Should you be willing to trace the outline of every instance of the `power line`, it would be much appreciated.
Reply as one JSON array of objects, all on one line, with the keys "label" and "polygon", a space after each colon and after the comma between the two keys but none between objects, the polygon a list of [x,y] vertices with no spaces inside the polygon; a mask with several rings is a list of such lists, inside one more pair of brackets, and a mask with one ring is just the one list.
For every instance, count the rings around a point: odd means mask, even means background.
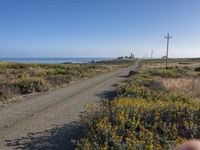
[{"label": "power line", "polygon": [[163,37],[167,39],[167,46],[166,59],[166,70],[168,67],[168,59],[169,45],[169,39],[173,37],[169,35],[169,34],[168,32],[167,36]]}]

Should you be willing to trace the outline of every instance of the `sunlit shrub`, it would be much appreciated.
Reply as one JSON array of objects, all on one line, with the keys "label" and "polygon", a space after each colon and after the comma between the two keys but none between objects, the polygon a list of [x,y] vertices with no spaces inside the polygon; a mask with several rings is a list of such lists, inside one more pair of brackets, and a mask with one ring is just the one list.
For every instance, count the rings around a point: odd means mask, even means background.
[{"label": "sunlit shrub", "polygon": [[20,90],[22,94],[28,94],[34,92],[43,92],[47,91],[49,87],[47,82],[44,80],[40,78],[23,78],[21,79],[20,79],[16,82],[18,83],[16,83]]},{"label": "sunlit shrub", "polygon": [[7,68],[14,69],[24,69],[30,67],[28,65],[21,63],[10,63],[12,64],[9,64],[8,63]]},{"label": "sunlit shrub", "polygon": [[[97,105],[88,107],[86,112],[82,119],[82,123],[85,127],[86,131],[86,136],[77,142],[77,149],[84,150],[88,150],[92,149],[97,150],[140,150],[165,150],[174,149],[175,146],[191,138],[200,138],[200,114],[200,105],[198,100],[185,93],[179,92],[180,90],[176,89],[176,90],[167,89],[161,81],[167,79],[172,79],[190,75],[189,69],[185,69],[171,68],[167,70],[158,68],[154,68],[149,71],[141,71],[128,77],[128,79],[118,85],[117,91],[118,97],[111,101]],[[158,76],[163,80],[158,80]]]},{"label": "sunlit shrub", "polygon": [[163,101],[158,100],[156,101],[149,101],[141,99],[123,98],[119,98],[119,99],[112,101],[110,105],[104,106],[98,106],[102,109],[97,109],[96,107],[93,109],[90,108],[86,114],[82,118],[84,124],[87,130],[86,138],[79,141],[78,146],[79,149],[124,149],[133,150],[142,149],[151,150],[158,149],[172,149],[179,143],[191,138],[200,138],[200,129],[199,127],[200,123],[199,121],[200,117],[199,113],[200,111],[200,107],[196,102],[192,104],[182,103],[183,102]]},{"label": "sunlit shrub", "polygon": [[172,77],[176,78],[189,76],[190,74],[190,70],[181,68],[167,68],[169,69],[161,68],[154,69],[156,68],[148,70],[148,73],[153,76],[168,77]]},{"label": "sunlit shrub", "polygon": [[126,97],[137,98],[141,98],[149,100],[154,100],[159,99],[164,101],[169,100],[178,101],[189,102],[188,100],[190,99],[190,95],[187,95],[187,94],[177,90],[171,90],[167,88],[162,84],[164,83],[160,81],[162,80],[157,80],[157,78],[148,75],[144,73],[144,72],[129,78],[123,82],[119,84],[117,88],[117,92],[119,97]]},{"label": "sunlit shrub", "polygon": [[[125,64],[117,65],[92,64],[34,64],[16,63],[0,62],[0,101],[5,100],[5,101],[12,97],[17,96],[22,94],[26,94],[34,92],[42,92],[47,90],[49,86],[54,88],[54,87],[74,81],[81,79],[95,76],[111,70],[121,66],[125,66]],[[5,83],[3,82],[6,82],[6,86],[5,88]]]}]

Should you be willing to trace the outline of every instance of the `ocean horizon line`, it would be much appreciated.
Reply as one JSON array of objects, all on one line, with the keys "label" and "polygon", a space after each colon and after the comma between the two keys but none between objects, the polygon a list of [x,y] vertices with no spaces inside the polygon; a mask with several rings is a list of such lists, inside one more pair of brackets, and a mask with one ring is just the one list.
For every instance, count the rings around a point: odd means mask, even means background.
[{"label": "ocean horizon line", "polygon": [[9,57],[11,58],[7,57],[8,58],[4,57],[1,57],[0,60],[2,62],[16,62],[21,63],[19,62],[24,63],[37,63],[52,64],[69,63],[90,63],[92,61],[100,61],[114,59],[114,56],[113,58],[109,57],[73,57],[75,58],[71,57],[72,58],[68,57],[61,57],[63,58],[55,57],[34,57],[30,58],[26,57],[25,58],[21,57],[22,58],[17,57],[15,58]]}]

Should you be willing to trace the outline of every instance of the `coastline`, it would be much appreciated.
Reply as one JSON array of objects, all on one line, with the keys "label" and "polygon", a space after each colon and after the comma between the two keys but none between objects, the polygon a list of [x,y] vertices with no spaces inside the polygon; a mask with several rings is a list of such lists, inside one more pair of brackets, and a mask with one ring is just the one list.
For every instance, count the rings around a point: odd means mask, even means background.
[{"label": "coastline", "polygon": [[115,58],[107,57],[98,57],[100,58],[94,57],[88,57],[66,58],[68,57],[64,58],[65,57],[61,58],[55,58],[57,57],[53,58],[8,58],[4,57],[6,58],[0,58],[0,62],[7,62],[22,63],[33,64],[31,63],[36,64],[64,64],[71,63],[78,64],[76,63],[80,64],[91,63],[92,61],[96,62],[103,61],[112,60]]}]

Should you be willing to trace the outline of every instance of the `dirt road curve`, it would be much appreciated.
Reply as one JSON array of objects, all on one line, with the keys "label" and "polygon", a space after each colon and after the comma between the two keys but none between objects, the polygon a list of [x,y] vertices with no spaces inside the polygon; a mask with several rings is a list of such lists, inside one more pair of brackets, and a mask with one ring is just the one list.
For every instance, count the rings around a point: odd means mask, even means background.
[{"label": "dirt road curve", "polygon": [[26,97],[22,102],[9,105],[5,107],[0,108],[0,150],[55,150],[66,150],[73,149],[71,142],[71,138],[75,139],[81,136],[82,131],[80,126],[78,123],[79,116],[84,110],[84,105],[94,103],[103,98],[110,98],[114,96],[115,87],[116,83],[122,81],[126,75],[128,75],[129,71],[134,69],[134,65],[132,67],[121,69],[117,71],[103,75],[73,84],[67,87],[58,89],[54,91],[38,96]]}]

